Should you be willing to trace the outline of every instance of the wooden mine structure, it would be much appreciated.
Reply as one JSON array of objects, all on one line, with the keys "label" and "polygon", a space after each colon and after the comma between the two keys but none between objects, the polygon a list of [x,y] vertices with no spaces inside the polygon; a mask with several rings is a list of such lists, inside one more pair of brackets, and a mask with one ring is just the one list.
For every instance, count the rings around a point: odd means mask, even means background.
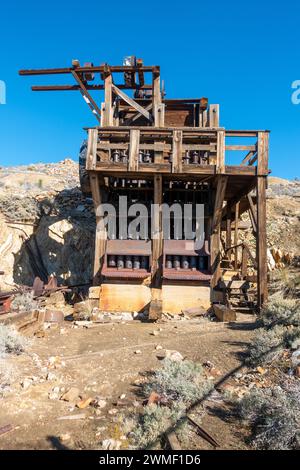
[{"label": "wooden mine structure", "polygon": [[[100,300],[100,308],[104,311],[149,311],[149,319],[158,319],[162,312],[177,313],[186,308],[200,306],[207,307],[213,303],[223,303],[241,310],[260,309],[267,298],[266,195],[268,169],[268,152],[269,130],[227,130],[219,125],[219,104],[208,104],[207,98],[179,99],[166,99],[161,80],[159,66],[145,66],[142,60],[130,55],[120,66],[86,64],[82,67],[76,59],[69,68],[19,71],[21,75],[58,74],[71,74],[76,82],[72,85],[32,86],[33,91],[79,90],[98,122],[96,127],[87,128],[87,144],[83,149],[81,179],[83,191],[93,197],[97,223],[94,266],[94,286],[91,290]],[[109,238],[102,223],[104,215],[99,213],[98,208],[104,202],[115,204],[119,195],[127,195],[131,203],[158,204],[205,204],[205,243],[200,250],[196,249],[194,241],[177,239],[174,227],[166,240],[163,234],[161,210],[152,221],[155,237],[143,236],[138,239]],[[256,241],[256,254],[239,237],[244,223],[240,217],[245,211],[249,212],[252,228]],[[104,90],[104,101],[99,105],[90,93],[95,90]],[[117,226],[123,215],[117,212]],[[237,165],[236,154],[241,157]]]}]

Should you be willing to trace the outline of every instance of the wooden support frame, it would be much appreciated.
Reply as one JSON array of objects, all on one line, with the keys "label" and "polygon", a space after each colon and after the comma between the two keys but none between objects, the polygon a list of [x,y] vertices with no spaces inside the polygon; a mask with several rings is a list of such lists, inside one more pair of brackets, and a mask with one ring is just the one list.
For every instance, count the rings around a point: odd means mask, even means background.
[{"label": "wooden support frame", "polygon": [[181,173],[182,171],[182,135],[183,135],[181,130],[174,130],[173,132],[172,153],[172,172],[175,173]]},{"label": "wooden support frame", "polygon": [[154,176],[154,213],[152,216],[152,221],[153,225],[152,230],[152,258],[151,281],[151,300],[149,308],[149,320],[156,320],[161,317],[162,311],[162,300],[161,296],[163,261],[163,242],[162,219],[162,210],[163,194],[162,175],[158,174]]},{"label": "wooden support frame", "polygon": [[154,125],[155,127],[159,127],[164,125],[165,124],[161,122],[161,114],[162,110],[161,108],[162,102],[160,86],[160,74],[158,73],[153,73],[152,84],[152,107],[153,111]]},{"label": "wooden support frame", "polygon": [[112,91],[138,112],[151,122],[153,121],[152,115],[144,108],[131,98],[125,93],[114,85],[112,83]]},{"label": "wooden support frame", "polygon": [[217,173],[225,173],[225,131],[220,129],[217,133],[217,164],[216,169]]},{"label": "wooden support frame", "polygon": [[238,248],[239,234],[238,223],[239,225],[240,207],[240,202],[237,202],[235,205],[235,218],[234,237],[234,243],[235,247],[234,256],[234,267],[236,271],[238,268]]},{"label": "wooden support frame", "polygon": [[77,82],[80,88],[80,90],[84,99],[88,105],[98,121],[99,123],[101,119],[101,111],[97,104],[92,97],[88,91],[86,87],[76,72],[77,71],[72,71],[72,74],[74,78]]},{"label": "wooden support frame", "polygon": [[266,193],[267,181],[265,176],[259,176],[257,179],[257,226],[256,247],[257,269],[257,289],[258,293],[257,304],[259,310],[266,303],[268,295],[267,280],[267,244],[266,221]]},{"label": "wooden support frame", "polygon": [[231,221],[231,209],[228,205],[227,209],[226,220],[226,245],[227,255],[230,262],[231,260],[231,255],[232,253],[230,248],[232,245],[232,240]]},{"label": "wooden support frame", "polygon": [[212,288],[216,287],[220,278],[221,246],[221,240],[220,242],[221,232],[222,208],[223,206],[226,187],[227,185],[228,177],[224,175],[217,176],[217,184],[214,207],[214,211],[211,229],[211,245],[210,249],[211,255],[211,267],[212,275],[211,286]]},{"label": "wooden support frame", "polygon": [[100,177],[98,173],[94,172],[90,174],[90,182],[96,217],[96,223],[95,246],[94,260],[93,279],[93,285],[100,285],[102,281],[101,271],[103,266],[106,247],[107,234],[106,230],[103,225],[103,217],[100,211],[100,207],[102,203],[102,198],[100,185],[104,185],[104,178]]},{"label": "wooden support frame", "polygon": [[104,77],[105,93],[104,92],[105,100],[104,110],[102,124],[104,126],[113,126],[113,118],[112,97],[112,89],[113,83],[112,85],[113,78],[112,80],[112,75],[109,73]]},{"label": "wooden support frame", "polygon": [[139,159],[139,154],[140,136],[140,132],[138,129],[134,129],[130,131],[129,156],[128,167],[128,171],[138,171]]}]

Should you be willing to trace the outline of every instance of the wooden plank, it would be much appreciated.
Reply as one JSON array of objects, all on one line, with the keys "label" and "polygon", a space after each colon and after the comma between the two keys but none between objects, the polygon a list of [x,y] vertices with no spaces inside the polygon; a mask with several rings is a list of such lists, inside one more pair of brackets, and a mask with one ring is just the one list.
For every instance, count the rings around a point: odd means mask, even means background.
[{"label": "wooden plank", "polygon": [[73,69],[72,74],[74,78],[77,82],[80,88],[80,90],[86,102],[92,111],[98,121],[100,122],[101,115],[101,111],[97,104],[89,93],[85,85],[81,80],[77,73]]},{"label": "wooden plank", "polygon": [[238,227],[239,223],[239,212],[240,202],[237,202],[235,205],[235,218],[234,237],[234,243],[235,247],[234,252],[234,269],[238,270],[238,245],[239,231]]},{"label": "wooden plank", "polygon": [[138,130],[131,130],[130,133],[129,155],[128,166],[128,170],[131,171],[138,171],[139,157],[139,151],[140,135],[140,131]]},{"label": "wooden plank", "polygon": [[217,173],[224,173],[225,171],[225,131],[221,130],[222,131],[218,131],[217,136],[217,169],[216,167]]},{"label": "wooden plank", "polygon": [[209,126],[213,128],[215,127],[219,127],[219,105],[217,104],[211,104],[209,107]]},{"label": "wooden plank", "polygon": [[144,108],[131,98],[129,96],[114,85],[112,83],[112,91],[116,94],[142,115],[147,119],[152,122],[153,119],[151,114]]},{"label": "wooden plank", "polygon": [[173,133],[172,154],[172,172],[175,173],[181,173],[182,171],[182,131],[180,130],[174,130]]},{"label": "wooden plank", "polygon": [[180,445],[179,441],[174,431],[167,433],[167,438],[169,445],[172,451],[173,450],[182,450],[181,446]]},{"label": "wooden plank", "polygon": [[257,179],[257,234],[256,241],[257,263],[258,263],[257,270],[258,284],[257,282],[258,296],[258,307],[259,309],[264,305],[267,300],[268,295],[267,280],[267,245],[266,222],[266,183],[267,185],[266,177],[260,175]]},{"label": "wooden plank", "polygon": [[242,253],[242,259],[241,272],[242,278],[245,278],[247,275],[247,268],[248,264],[249,254],[248,250],[243,246]]},{"label": "wooden plank", "polygon": [[86,166],[87,170],[93,170],[96,168],[97,148],[98,133],[97,129],[89,129],[88,132],[88,138]]},{"label": "wooden plank", "polygon": [[223,175],[217,177],[217,186],[214,206],[214,210],[211,229],[211,269],[212,275],[211,286],[214,287],[217,285],[220,278],[220,266],[221,258],[220,241],[221,229],[222,211],[225,193],[228,177]]},{"label": "wooden plank", "polygon": [[258,139],[257,160],[257,174],[260,175],[267,175],[268,173],[268,163],[269,141],[269,134],[265,132],[258,132]]},{"label": "wooden plank", "polygon": [[[124,123],[125,126],[129,126],[133,124],[136,120],[140,118],[143,115],[139,112],[137,112],[131,117],[127,119]],[[144,109],[147,111],[151,111],[152,107],[152,103],[149,103]]]},{"label": "wooden plank", "polygon": [[100,177],[96,172],[90,173],[90,182],[92,194],[96,216],[96,224],[95,245],[94,262],[93,281],[93,285],[99,285],[102,279],[101,274],[101,270],[103,265],[106,245],[106,241],[107,237],[106,229],[102,226],[103,218],[99,213],[99,209],[102,202],[101,192],[100,188],[100,184],[104,184],[103,177]]},{"label": "wooden plank", "polygon": [[237,317],[236,316],[236,312],[225,305],[221,304],[213,304],[213,310],[215,314],[219,321],[224,322],[232,322],[236,321]]},{"label": "wooden plank", "polygon": [[160,75],[158,74],[153,74],[153,78],[152,83],[153,87],[152,96],[153,112],[154,122],[154,126],[158,127],[161,125],[160,118],[160,108],[162,100],[161,98],[160,81]]},{"label": "wooden plank", "polygon": [[256,146],[254,145],[226,145],[226,150],[235,151],[241,151],[248,150],[252,152],[254,152],[256,150]]},{"label": "wooden plank", "polygon": [[113,125],[112,104],[112,76],[113,75],[109,74],[104,78],[105,92],[104,91],[105,102],[104,113],[102,121],[104,126],[111,126]]},{"label": "wooden plank", "polygon": [[156,320],[161,317],[162,311],[162,300],[161,295],[163,260],[163,244],[162,221],[162,209],[161,207],[163,200],[162,175],[159,174],[154,176],[154,213],[152,213],[152,258],[151,281],[151,300],[149,310],[149,320]]},{"label": "wooden plank", "polygon": [[251,213],[251,221],[253,229],[253,230],[256,234],[257,230],[257,220],[255,206],[253,202],[252,196],[249,194],[248,193],[247,198],[249,204],[249,208]]},{"label": "wooden plank", "polygon": [[226,249],[228,249],[227,254],[228,259],[231,260],[231,255],[232,253],[230,249],[232,242],[231,237],[232,239],[231,226],[231,209],[228,205],[227,209],[226,220]]}]

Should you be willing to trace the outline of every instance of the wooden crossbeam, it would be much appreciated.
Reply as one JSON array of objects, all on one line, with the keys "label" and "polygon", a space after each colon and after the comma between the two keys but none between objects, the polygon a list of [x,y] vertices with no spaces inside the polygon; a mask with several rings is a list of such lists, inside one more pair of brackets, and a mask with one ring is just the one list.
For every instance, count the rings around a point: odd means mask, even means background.
[{"label": "wooden crossbeam", "polygon": [[[131,125],[133,123],[142,115],[141,112],[137,112],[131,117],[127,119],[124,123],[125,126]],[[147,111],[151,111],[153,104],[152,106],[152,101],[151,103],[147,105],[144,109]]]},{"label": "wooden crossbeam", "polygon": [[183,134],[181,130],[174,130],[173,133],[172,154],[172,172],[175,173],[181,173],[182,171],[182,136]]},{"label": "wooden crossbeam", "polygon": [[98,121],[100,123],[101,111],[97,104],[92,97],[86,88],[84,84],[78,75],[75,71],[71,71],[74,78],[77,82],[80,88],[80,90],[86,102],[92,111]]},{"label": "wooden crossbeam", "polygon": [[141,106],[135,101],[113,84],[112,85],[112,91],[116,94],[126,102],[137,111],[144,116],[151,122],[153,121],[152,115],[146,109]]},{"label": "wooden crossbeam", "polygon": [[140,130],[134,129],[130,131],[129,156],[128,167],[128,171],[138,171],[139,153],[140,134]]}]

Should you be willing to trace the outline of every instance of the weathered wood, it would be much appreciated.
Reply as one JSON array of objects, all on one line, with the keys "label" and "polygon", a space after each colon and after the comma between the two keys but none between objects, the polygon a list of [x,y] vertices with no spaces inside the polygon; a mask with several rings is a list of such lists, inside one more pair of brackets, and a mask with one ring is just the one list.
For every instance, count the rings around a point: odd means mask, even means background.
[{"label": "weathered wood", "polygon": [[267,282],[267,245],[266,222],[266,183],[267,185],[266,177],[260,175],[257,179],[257,232],[256,243],[257,261],[258,265],[257,270],[257,282],[258,298],[257,300],[258,308],[260,308],[264,305],[267,300],[268,293]]},{"label": "weathered wood", "polygon": [[104,79],[105,90],[104,94],[105,100],[105,105],[104,110],[103,119],[102,121],[104,126],[112,126],[113,124],[112,103],[112,75],[108,74]]},{"label": "weathered wood", "polygon": [[217,173],[224,173],[225,171],[225,131],[221,130],[222,131],[218,131],[217,136]]},{"label": "weathered wood", "polygon": [[101,193],[100,188],[100,184],[103,184],[103,177],[101,177],[96,173],[94,172],[90,174],[90,182],[92,194],[96,216],[96,226],[95,243],[94,262],[93,281],[93,285],[99,285],[102,279],[101,274],[101,270],[104,262],[104,258],[105,252],[107,235],[106,230],[103,226],[103,217],[100,212],[100,208],[102,201]]},{"label": "weathered wood", "polygon": [[217,104],[211,104],[209,107],[209,126],[213,128],[215,127],[219,127],[219,105]]},{"label": "weathered wood", "polygon": [[138,130],[131,130],[130,133],[129,155],[128,166],[128,170],[131,171],[138,171],[139,157],[139,149],[140,135],[140,131]]},{"label": "weathered wood", "polygon": [[181,173],[182,171],[182,131],[178,130],[174,130],[173,133],[172,155],[172,172],[175,173]]},{"label": "weathered wood", "polygon": [[211,233],[211,269],[212,275],[211,286],[214,287],[218,284],[220,277],[221,247],[220,238],[221,234],[221,230],[222,210],[228,177],[223,175],[222,176],[218,176],[216,193],[214,206],[214,210],[212,222]]},{"label": "weathered wood", "polygon": [[257,174],[260,175],[267,175],[268,173],[268,163],[269,141],[269,134],[266,132],[258,132],[258,139],[257,160]]},{"label": "weathered wood", "polygon": [[161,107],[161,100],[160,79],[160,75],[158,74],[153,74],[153,79],[152,86],[153,84],[152,99],[154,123],[154,126],[158,127],[162,125],[163,127],[164,123],[161,123],[161,119],[160,115],[161,111],[160,105]]},{"label": "weathered wood", "polygon": [[242,252],[242,257],[241,274],[244,279],[247,275],[247,270],[249,255],[249,251],[243,247]]},{"label": "weathered wood", "polygon": [[227,256],[229,260],[231,260],[231,256],[232,252],[231,253],[230,247],[232,243],[231,236],[232,238],[231,225],[231,209],[228,205],[227,209],[226,220],[226,242]]},{"label": "weathered wood", "polygon": [[162,221],[162,209],[161,207],[163,200],[162,175],[154,175],[154,210],[152,216],[152,221],[153,225],[152,232],[152,255],[151,278],[151,300],[149,308],[149,319],[154,320],[160,318],[162,311],[162,301],[161,296],[162,278],[163,256],[163,244]]},{"label": "weathered wood", "polygon": [[174,450],[182,450],[180,443],[175,433],[175,432],[171,431],[173,432],[169,432],[166,437],[167,437],[168,442],[171,449]]},{"label": "weathered wood", "polygon": [[221,304],[213,304],[213,309],[215,314],[219,321],[224,322],[231,322],[236,321],[236,312],[225,305]]},{"label": "weathered wood", "polygon": [[90,129],[88,130],[87,155],[86,166],[87,170],[95,170],[96,166],[97,150],[97,144],[98,134],[97,129]]},{"label": "weathered wood", "polygon": [[238,227],[239,217],[239,212],[240,202],[237,202],[235,206],[235,214],[234,241],[235,248],[234,255],[234,269],[238,270],[238,247],[239,231]]},{"label": "weathered wood", "polygon": [[255,206],[251,195],[249,194],[248,193],[247,198],[249,204],[249,208],[251,215],[251,221],[254,233],[257,233],[257,220]]},{"label": "weathered wood", "polygon": [[131,98],[125,93],[114,85],[112,83],[112,91],[116,94],[142,115],[147,119],[152,122],[152,115],[144,108]]}]

